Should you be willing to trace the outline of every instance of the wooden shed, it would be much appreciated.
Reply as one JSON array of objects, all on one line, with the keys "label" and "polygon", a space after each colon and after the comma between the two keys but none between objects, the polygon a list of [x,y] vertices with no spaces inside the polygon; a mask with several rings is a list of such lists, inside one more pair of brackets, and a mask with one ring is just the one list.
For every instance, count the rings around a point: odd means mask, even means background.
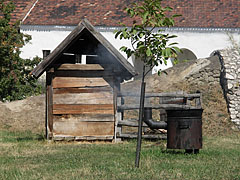
[{"label": "wooden shed", "polygon": [[63,139],[82,140],[93,140],[114,139],[116,136],[115,124],[116,104],[116,95],[120,90],[120,83],[131,78],[136,75],[135,70],[127,60],[84,18],[79,24],[58,46],[55,50],[51,53],[32,71],[32,75],[37,78],[46,72],[46,132],[47,138],[63,140]]}]

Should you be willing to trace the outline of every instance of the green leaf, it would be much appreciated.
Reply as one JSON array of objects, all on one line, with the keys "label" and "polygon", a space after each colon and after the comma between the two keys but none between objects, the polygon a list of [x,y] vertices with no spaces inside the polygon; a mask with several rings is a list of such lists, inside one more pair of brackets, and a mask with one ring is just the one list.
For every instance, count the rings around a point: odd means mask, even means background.
[{"label": "green leaf", "polygon": [[143,32],[140,32],[139,35],[140,39],[141,38],[145,35]]},{"label": "green leaf", "polygon": [[149,47],[146,52],[146,54],[148,57],[152,56],[152,53]]},{"label": "green leaf", "polygon": [[172,36],[168,36],[168,38],[176,38],[178,36],[174,35],[170,35]]},{"label": "green leaf", "polygon": [[165,54],[166,52],[166,57],[170,57],[171,55],[171,49],[170,48],[166,48]]},{"label": "green leaf", "polygon": [[174,26],[175,22],[173,19],[169,18],[168,21],[169,19],[169,26]]},{"label": "green leaf", "polygon": [[137,34],[137,30],[135,29],[133,29],[132,32],[132,34],[135,34],[133,35]]},{"label": "green leaf", "polygon": [[135,16],[135,12],[134,11],[130,9],[129,11],[130,17],[134,17]]},{"label": "green leaf", "polygon": [[181,17],[183,15],[178,14],[174,14],[172,17],[172,18]]},{"label": "green leaf", "polygon": [[129,49],[125,46],[123,46],[119,49],[122,51],[126,51],[126,49]]},{"label": "green leaf", "polygon": [[167,65],[167,60],[164,58],[163,60],[165,65]]},{"label": "green leaf", "polygon": [[173,42],[175,43],[170,43],[169,46],[175,45],[179,43]]},{"label": "green leaf", "polygon": [[122,31],[123,38],[126,39],[127,37],[127,32],[126,31]]},{"label": "green leaf", "polygon": [[148,11],[145,11],[143,15],[143,20],[146,21],[147,19],[147,15],[148,17],[149,13]]},{"label": "green leaf", "polygon": [[115,39],[117,39],[119,35],[120,33],[121,35],[121,29],[120,31],[116,31],[115,34]]},{"label": "green leaf", "polygon": [[182,52],[180,51],[182,50],[175,46],[173,47],[172,48],[178,53]]},{"label": "green leaf", "polygon": [[127,58],[131,57],[131,56],[133,53],[134,52],[130,49],[129,49],[125,50],[125,51],[127,55]]},{"label": "green leaf", "polygon": [[169,7],[164,8],[165,11],[172,11],[173,9],[172,8],[168,6]]}]

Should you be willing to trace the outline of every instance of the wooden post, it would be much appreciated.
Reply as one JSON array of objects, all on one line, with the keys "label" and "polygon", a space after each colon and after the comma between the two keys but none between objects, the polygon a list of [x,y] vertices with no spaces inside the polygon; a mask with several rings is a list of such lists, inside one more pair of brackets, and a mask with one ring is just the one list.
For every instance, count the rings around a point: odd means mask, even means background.
[{"label": "wooden post", "polygon": [[197,98],[195,99],[195,103],[197,108],[202,108],[202,101],[201,103],[202,97],[201,93],[199,90],[195,92],[200,94],[199,98]]},{"label": "wooden post", "polygon": [[118,122],[122,119],[122,113],[117,111],[117,107],[121,102],[121,97],[117,97],[117,94],[120,93],[120,84],[121,80],[119,78],[115,78],[114,81],[114,108],[115,114],[114,118],[115,116],[114,137],[114,141],[117,142],[121,141],[121,138],[117,138],[117,134],[121,134],[122,128],[118,126]]},{"label": "wooden post", "polygon": [[[50,80],[48,79],[50,78],[49,75],[48,76],[46,72],[46,87],[45,102],[45,138],[48,139],[49,139],[48,134],[48,85]],[[42,50],[43,54],[43,60],[50,54],[50,50]]]},{"label": "wooden post", "polygon": [[48,140],[52,137],[53,125],[53,89],[52,85],[53,73],[54,72],[53,68],[47,72],[46,75],[46,120],[45,124],[46,128],[46,137]]}]

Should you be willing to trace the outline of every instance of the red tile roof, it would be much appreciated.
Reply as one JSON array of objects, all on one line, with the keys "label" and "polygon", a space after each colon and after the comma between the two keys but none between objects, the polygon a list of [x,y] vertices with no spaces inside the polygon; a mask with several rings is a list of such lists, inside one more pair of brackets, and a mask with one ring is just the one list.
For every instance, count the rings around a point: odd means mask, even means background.
[{"label": "red tile roof", "polygon": [[36,0],[13,0],[13,1],[15,5],[15,9],[13,14],[12,15],[12,21],[18,20],[22,20],[26,15],[28,11],[29,11]]},{"label": "red tile roof", "polygon": [[186,0],[172,0],[168,2],[169,5],[174,8],[175,12],[183,15],[182,17],[178,19],[177,26],[188,27],[223,27],[240,28],[240,0],[190,0],[192,1]]},{"label": "red tile roof", "polygon": [[119,26],[118,23],[120,20],[129,23],[128,21],[131,21],[123,11],[124,7],[134,1],[128,0],[80,0],[76,1],[72,0],[50,0],[46,1],[40,0],[39,1],[24,23],[24,24],[39,25],[77,25],[83,18],[87,18],[93,25],[104,26]]},{"label": "red tile roof", "polygon": [[[121,21],[128,25],[130,25],[132,21],[123,11],[124,8],[136,0],[46,0],[39,0],[23,23],[27,25],[77,25],[81,19],[86,18],[95,26],[119,26],[118,22]],[[240,28],[240,0],[163,0],[161,5],[165,6],[168,5],[174,8],[174,13],[182,14],[182,17],[178,17],[176,24],[177,27],[217,27]],[[22,11],[15,14],[21,19],[29,8],[29,4],[33,2],[30,0],[14,0],[17,5],[17,10]]]}]

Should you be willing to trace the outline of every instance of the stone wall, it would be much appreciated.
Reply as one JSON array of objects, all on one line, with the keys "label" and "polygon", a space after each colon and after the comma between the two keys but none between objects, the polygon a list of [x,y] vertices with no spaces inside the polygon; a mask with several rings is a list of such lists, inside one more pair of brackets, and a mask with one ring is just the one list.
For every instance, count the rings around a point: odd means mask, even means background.
[{"label": "stone wall", "polygon": [[220,83],[226,100],[231,121],[235,123],[240,130],[240,54],[239,50],[235,49],[225,49],[223,50],[213,52],[211,57],[204,59],[199,59],[195,61],[194,66],[194,71],[188,74],[185,78],[188,82],[196,86],[201,85],[205,83],[212,84]]},{"label": "stone wall", "polygon": [[240,130],[240,54],[239,49],[226,49],[218,51],[214,54],[217,54],[219,58],[221,65],[221,85],[222,85],[225,96],[228,106],[229,113],[230,115],[231,121],[235,123],[238,127]]},{"label": "stone wall", "polygon": [[188,74],[185,78],[188,82],[196,86],[201,85],[206,83],[213,84],[220,83],[226,100],[231,121],[235,123],[240,130],[240,57],[239,50],[235,49],[225,49],[223,50],[213,52],[211,57],[204,59],[199,59],[195,61],[195,66],[194,71]]},{"label": "stone wall", "polygon": [[210,84],[215,84],[219,83],[220,79],[221,69],[221,64],[220,64],[218,56],[214,56],[204,59],[200,59],[196,60],[196,66],[198,66],[197,71],[195,68],[195,72],[190,73],[185,79],[189,82],[187,83],[195,84],[196,86],[198,85],[202,85],[207,83]]}]

